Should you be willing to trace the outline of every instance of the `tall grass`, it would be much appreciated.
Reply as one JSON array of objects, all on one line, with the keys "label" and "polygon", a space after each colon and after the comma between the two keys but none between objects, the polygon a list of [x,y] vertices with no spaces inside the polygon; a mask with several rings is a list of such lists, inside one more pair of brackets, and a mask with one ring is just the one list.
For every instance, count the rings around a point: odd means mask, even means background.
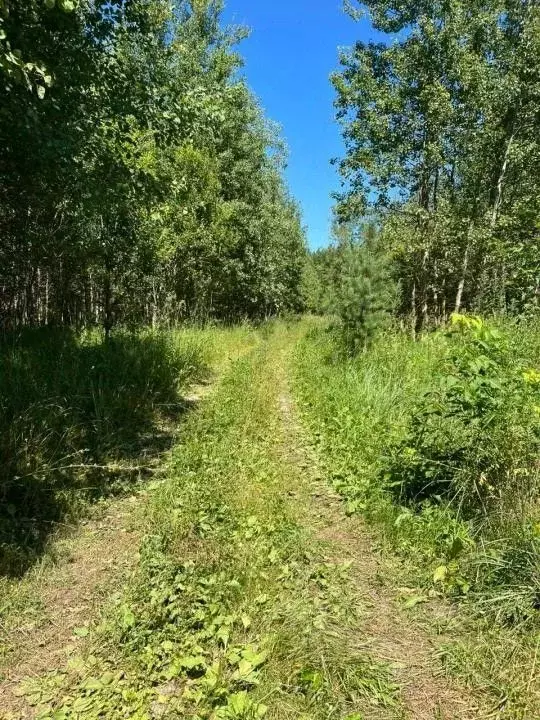
[{"label": "tall grass", "polygon": [[[540,717],[540,696],[537,671],[540,634],[540,506],[538,502],[538,443],[540,347],[540,329],[536,323],[489,321],[488,341],[492,330],[502,335],[493,362],[491,340],[475,349],[466,336],[448,337],[442,332],[428,335],[415,342],[401,334],[380,335],[371,350],[353,359],[344,359],[332,334],[319,327],[309,333],[297,350],[295,385],[304,416],[328,472],[352,513],[359,512],[378,529],[385,544],[403,559],[401,583],[417,587],[418,597],[448,596],[459,602],[461,612],[447,614],[447,628],[442,615],[437,621],[438,628],[450,638],[441,654],[447,671],[493,694],[497,717],[524,718]],[[431,485],[432,473],[441,456],[454,461],[445,471],[448,482]],[[472,502],[471,490],[482,494],[482,502]]]},{"label": "tall grass", "polygon": [[[338,490],[345,496],[350,513],[358,511],[377,524],[393,547],[412,561],[417,582],[452,594],[475,596],[486,610],[491,609],[506,622],[535,622],[540,604],[540,530],[538,510],[538,407],[535,368],[540,368],[540,334],[535,324],[488,323],[489,332],[473,342],[469,334],[452,338],[441,332],[426,336],[416,343],[403,334],[380,335],[370,352],[344,360],[331,333],[318,328],[308,335],[298,350],[296,386],[307,419]],[[489,341],[502,356],[491,364]]]},{"label": "tall grass", "polygon": [[136,333],[118,332],[106,342],[96,330],[79,333],[65,329],[39,329],[4,336],[0,343],[0,573],[20,574],[42,551],[50,534],[61,523],[73,521],[87,502],[103,494],[114,492],[122,483],[139,475],[141,452],[159,451],[167,442],[166,419],[182,411],[180,391],[190,381],[203,376],[211,350],[208,333],[196,330],[163,332],[141,331]]}]

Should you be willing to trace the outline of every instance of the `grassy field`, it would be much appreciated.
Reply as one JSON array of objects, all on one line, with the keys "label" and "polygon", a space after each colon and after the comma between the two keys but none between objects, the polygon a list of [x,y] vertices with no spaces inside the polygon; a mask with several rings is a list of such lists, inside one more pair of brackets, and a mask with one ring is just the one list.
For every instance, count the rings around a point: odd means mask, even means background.
[{"label": "grassy field", "polygon": [[[3,719],[196,718],[202,720],[271,718],[277,720],[406,720],[538,717],[540,705],[537,666],[538,632],[533,557],[536,523],[532,501],[514,502],[512,521],[501,525],[505,507],[488,487],[479,505],[466,501],[469,476],[460,473],[470,459],[461,445],[463,466],[448,464],[452,490],[446,493],[439,475],[433,495],[403,486],[403,477],[415,483],[432,461],[428,444],[416,445],[415,422],[436,387],[442,414],[449,400],[439,381],[456,374],[476,342],[469,327],[432,335],[416,343],[401,335],[388,335],[358,359],[345,359],[323,320],[269,323],[259,329],[187,331],[166,340],[198,360],[174,387],[174,403],[194,411],[169,419],[170,449],[154,462],[152,475],[105,504],[105,520],[72,537],[67,562],[52,552],[61,540],[49,541],[47,554],[23,579],[9,579],[2,618],[8,642],[0,685],[6,699]],[[485,357],[496,344],[497,363],[482,372],[490,393],[522,392],[512,404],[507,394],[487,426],[473,422],[470,428],[495,434],[520,403],[520,429],[533,439],[534,426],[524,407],[535,394],[536,334],[534,329],[510,328],[483,336]],[[404,462],[402,483],[396,484],[396,458],[409,457],[411,447],[423,461],[415,473]],[[506,468],[525,459],[515,433]],[[190,379],[208,377],[214,367],[212,385],[183,391]],[[492,571],[502,563],[494,548],[514,559],[505,575]],[[455,445],[462,417],[453,410],[451,442]],[[16,661],[15,636],[27,647],[26,658]],[[42,617],[31,609],[38,593],[45,599]],[[35,624],[18,628],[19,618],[29,612]],[[511,352],[516,375],[511,382],[506,355]],[[533,480],[518,473],[520,485],[529,489]],[[507,383],[495,383],[498,371],[509,374]],[[430,438],[435,430],[430,424],[421,436]],[[462,410],[469,425],[472,404]],[[103,572],[109,580],[96,592]]]},{"label": "grassy field", "polygon": [[2,573],[16,575],[25,571],[45,549],[50,535],[63,524],[72,522],[84,512],[84,506],[105,494],[117,492],[127,482],[133,482],[146,473],[138,458],[150,435],[157,450],[167,443],[166,433],[157,430],[161,420],[182,411],[178,401],[180,389],[204,374],[208,339],[196,333],[167,333],[149,332],[119,334],[106,343],[98,333],[44,330],[30,331],[4,338],[0,347],[0,485],[2,492],[0,523],[0,566]]}]

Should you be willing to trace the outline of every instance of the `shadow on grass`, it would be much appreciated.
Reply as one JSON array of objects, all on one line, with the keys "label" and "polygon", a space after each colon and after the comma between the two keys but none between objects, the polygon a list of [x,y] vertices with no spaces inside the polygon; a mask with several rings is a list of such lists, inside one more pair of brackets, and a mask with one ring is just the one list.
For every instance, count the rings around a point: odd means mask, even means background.
[{"label": "shadow on grass", "polygon": [[106,495],[120,492],[125,486],[149,473],[152,459],[170,446],[174,424],[191,405],[181,399],[181,386],[205,374],[201,351],[194,343],[182,346],[168,333],[120,333],[105,343],[97,332],[80,336],[68,330],[41,329],[5,336],[0,340],[0,574],[18,576],[25,572],[44,550],[50,535],[60,524],[74,522],[88,503]]}]

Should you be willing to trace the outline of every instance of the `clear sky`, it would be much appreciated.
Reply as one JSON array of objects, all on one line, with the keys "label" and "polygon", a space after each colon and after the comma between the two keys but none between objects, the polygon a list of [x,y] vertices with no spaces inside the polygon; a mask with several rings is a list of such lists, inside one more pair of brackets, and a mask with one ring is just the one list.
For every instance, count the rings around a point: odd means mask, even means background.
[{"label": "clear sky", "polygon": [[338,46],[351,46],[356,39],[368,39],[374,35],[367,20],[355,22],[342,11],[342,0],[226,0],[225,21],[248,25],[252,30],[251,37],[238,48],[246,60],[245,73],[248,81],[270,118],[280,124],[289,149],[288,181],[292,193],[301,205],[311,248],[328,245],[332,203],[331,193],[339,189],[338,170],[329,163],[331,158],[343,154],[339,127],[334,120],[333,100],[334,92],[329,80],[330,73],[338,67]]}]

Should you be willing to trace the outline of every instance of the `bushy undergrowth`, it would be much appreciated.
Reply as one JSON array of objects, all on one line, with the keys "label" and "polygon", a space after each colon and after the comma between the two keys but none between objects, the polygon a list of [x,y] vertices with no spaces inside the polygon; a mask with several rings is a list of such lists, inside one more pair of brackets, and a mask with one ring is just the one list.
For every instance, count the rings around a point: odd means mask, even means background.
[{"label": "bushy undergrowth", "polygon": [[535,327],[508,323],[500,324],[458,316],[448,331],[440,331],[415,342],[403,335],[388,334],[379,338],[370,352],[348,361],[339,358],[332,336],[319,329],[313,332],[299,348],[297,363],[297,389],[303,403],[305,416],[316,437],[338,490],[346,497],[350,512],[360,511],[383,528],[389,541],[412,561],[424,583],[445,592],[472,595],[506,621],[534,621],[540,602],[540,538],[537,508],[539,478],[540,404],[540,338]]},{"label": "bushy undergrowth", "polygon": [[204,372],[207,339],[198,331],[118,333],[105,342],[98,332],[77,333],[67,330],[43,329],[4,337],[0,345],[0,572],[21,573],[43,548],[48,536],[58,523],[72,520],[88,500],[117,489],[120,482],[138,477],[140,449],[157,451],[166,441],[166,433],[157,427],[158,417],[182,411],[178,391],[189,380]]},{"label": "bushy undergrowth", "polygon": [[428,391],[414,407],[405,437],[392,449],[384,479],[398,490],[402,501],[417,503],[423,499],[447,497],[465,518],[482,514],[491,521],[501,522],[518,513],[521,518],[538,495],[539,485],[540,429],[540,374],[536,369],[521,365],[514,355],[510,336],[477,318],[454,316],[448,335],[446,356]]}]

